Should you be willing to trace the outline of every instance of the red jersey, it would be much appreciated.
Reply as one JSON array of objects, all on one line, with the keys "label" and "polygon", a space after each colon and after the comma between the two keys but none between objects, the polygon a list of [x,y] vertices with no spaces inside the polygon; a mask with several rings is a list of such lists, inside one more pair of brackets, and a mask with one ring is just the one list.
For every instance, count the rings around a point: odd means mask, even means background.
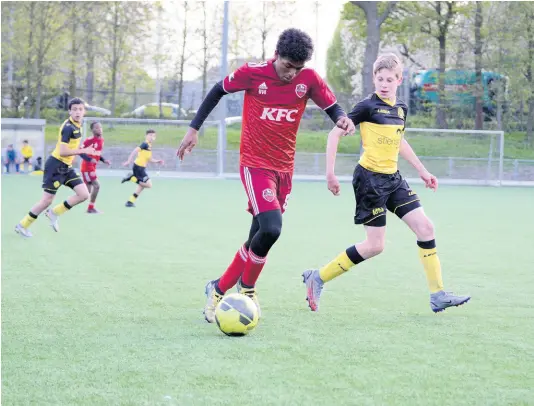
[{"label": "red jersey", "polygon": [[[104,146],[104,141],[103,137],[93,137],[88,138],[84,140],[82,144],[82,148],[93,147],[97,151],[102,151]],[[100,160],[100,156],[94,155],[87,155],[97,162],[89,162],[85,160],[81,159],[81,166],[80,170],[83,172],[91,172],[96,170],[96,166],[99,160]]]},{"label": "red jersey", "polygon": [[336,103],[336,98],[325,82],[313,69],[305,68],[288,84],[280,80],[273,65],[274,60],[261,63],[247,63],[225,78],[223,82],[223,89],[229,93],[245,90],[240,151],[240,164],[249,167],[267,169],[283,172],[293,172],[297,131],[308,100],[312,99],[323,111]]}]

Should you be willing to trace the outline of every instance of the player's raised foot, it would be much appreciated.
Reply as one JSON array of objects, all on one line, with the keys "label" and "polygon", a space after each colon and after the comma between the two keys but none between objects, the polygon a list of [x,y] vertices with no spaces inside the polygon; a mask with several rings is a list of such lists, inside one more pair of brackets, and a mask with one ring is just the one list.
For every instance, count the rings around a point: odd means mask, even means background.
[{"label": "player's raised foot", "polygon": [[103,212],[95,208],[88,208],[87,211],[88,214],[103,214]]},{"label": "player's raised foot", "polygon": [[59,216],[58,216],[54,213],[52,209],[48,209],[45,213],[45,214],[48,218],[50,220],[50,224],[53,229],[55,232],[59,232]]},{"label": "player's raised foot", "polygon": [[455,295],[450,292],[446,292],[442,290],[442,291],[437,292],[430,295],[430,304],[432,311],[436,313],[444,310],[449,307],[454,306],[458,306],[462,305],[466,303],[470,300],[470,296],[459,296]]},{"label": "player's raised foot", "polygon": [[324,284],[319,275],[319,270],[307,270],[302,274],[303,278],[303,281],[306,286],[307,291],[307,295],[306,300],[308,301],[308,305],[312,311],[319,311],[319,302],[322,291]]},{"label": "player's raised foot", "polygon": [[122,177],[121,184],[126,182],[130,181],[131,177],[132,179],[133,173],[132,172],[128,173],[123,179]]},{"label": "player's raised foot", "polygon": [[16,225],[15,230],[17,233],[24,237],[29,238],[33,236],[33,235],[29,230],[25,228],[20,224],[20,223]]},{"label": "player's raised foot", "polygon": [[129,201],[127,201],[125,205],[127,207],[136,207],[135,204]]},{"label": "player's raised foot", "polygon": [[203,313],[206,321],[210,323],[215,323],[215,310],[218,304],[224,296],[219,294],[215,288],[216,280],[212,280],[206,284],[205,288],[205,292],[207,299],[205,307]]},{"label": "player's raised foot", "polygon": [[249,288],[242,286],[242,282],[240,277],[237,283],[237,289],[238,293],[243,294],[251,298],[256,305],[257,307],[258,312],[258,316],[261,317],[261,310],[255,287]]}]

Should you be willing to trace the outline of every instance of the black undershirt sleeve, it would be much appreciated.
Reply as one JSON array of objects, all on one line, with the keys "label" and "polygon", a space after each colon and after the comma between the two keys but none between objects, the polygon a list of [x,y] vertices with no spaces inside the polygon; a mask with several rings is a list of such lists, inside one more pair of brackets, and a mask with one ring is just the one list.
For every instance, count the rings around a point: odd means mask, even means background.
[{"label": "black undershirt sleeve", "polygon": [[345,112],[338,103],[336,103],[325,110],[324,110],[335,124],[342,117],[346,116]]},{"label": "black undershirt sleeve", "polygon": [[224,91],[222,86],[222,82],[217,82],[213,87],[202,102],[195,116],[191,122],[190,126],[198,131],[206,119],[216,106],[222,97],[228,93]]}]

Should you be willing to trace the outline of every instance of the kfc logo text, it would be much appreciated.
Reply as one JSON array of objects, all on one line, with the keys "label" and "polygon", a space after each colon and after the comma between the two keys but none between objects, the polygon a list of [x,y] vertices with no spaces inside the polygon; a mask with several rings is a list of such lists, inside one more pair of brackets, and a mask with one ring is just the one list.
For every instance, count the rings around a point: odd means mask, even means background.
[{"label": "kfc logo text", "polygon": [[298,110],[281,109],[273,108],[264,108],[262,114],[260,118],[264,120],[276,121],[279,122],[284,119],[289,122],[294,122],[295,120],[294,115],[298,114]]}]

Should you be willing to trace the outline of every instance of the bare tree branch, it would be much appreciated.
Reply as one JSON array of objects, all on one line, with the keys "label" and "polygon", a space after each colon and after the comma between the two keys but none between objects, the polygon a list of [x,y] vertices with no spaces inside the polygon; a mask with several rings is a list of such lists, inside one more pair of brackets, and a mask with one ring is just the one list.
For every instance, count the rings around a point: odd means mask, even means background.
[{"label": "bare tree branch", "polygon": [[395,9],[397,1],[390,1],[392,2],[388,2],[387,8],[381,16],[379,16],[377,23],[380,27],[387,18],[391,12]]},{"label": "bare tree branch", "polygon": [[409,60],[416,65],[422,69],[426,69],[426,67],[414,59],[411,55],[406,44],[401,44],[401,49],[399,50],[402,56],[406,57]]}]

